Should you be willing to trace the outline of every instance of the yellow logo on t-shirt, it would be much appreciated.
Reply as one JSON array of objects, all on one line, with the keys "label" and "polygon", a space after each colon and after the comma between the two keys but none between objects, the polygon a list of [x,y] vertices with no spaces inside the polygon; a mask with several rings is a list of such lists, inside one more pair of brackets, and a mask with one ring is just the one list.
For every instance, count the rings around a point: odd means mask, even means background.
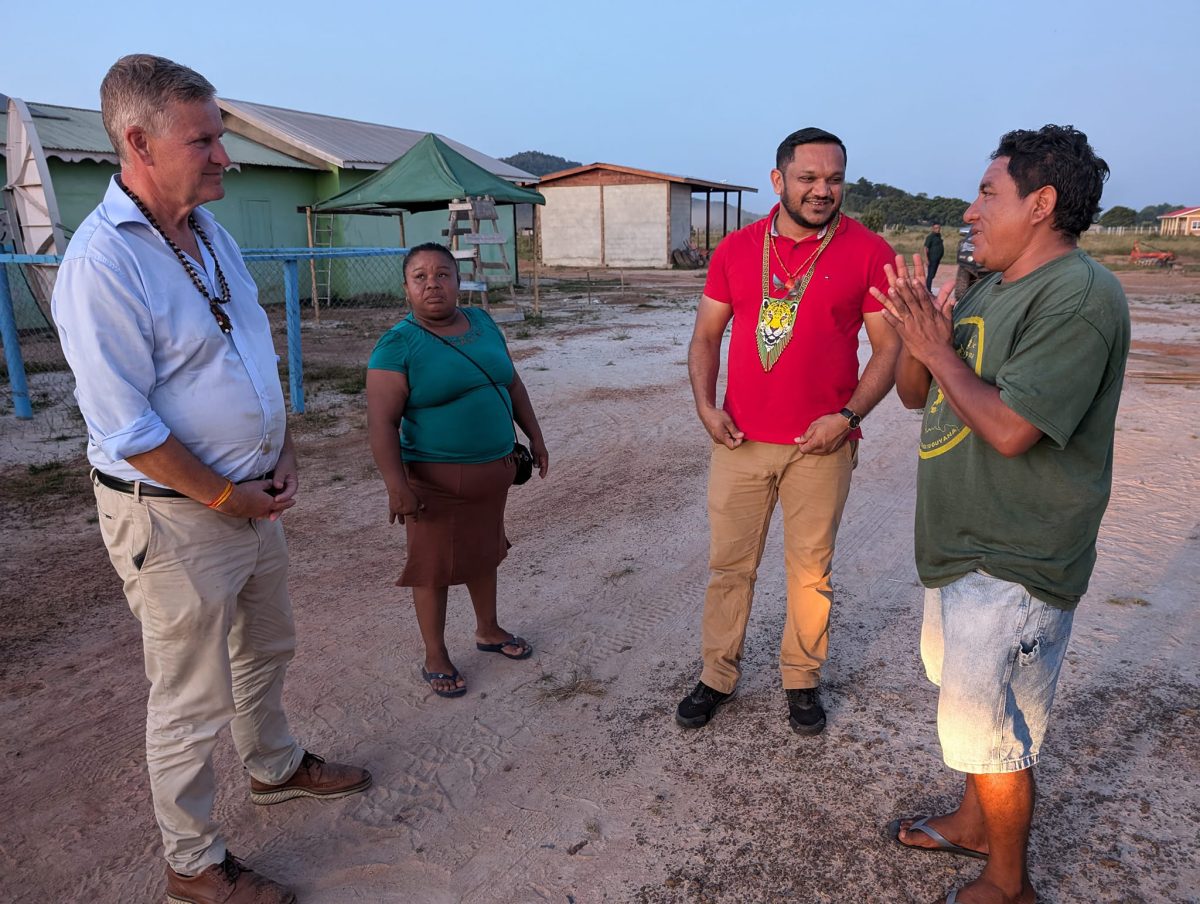
[{"label": "yellow logo on t-shirt", "polygon": [[[940,387],[935,382],[932,388],[936,393],[925,409],[919,454],[922,459],[933,458],[950,450],[964,440],[971,432],[970,428],[963,424],[946,400]],[[955,326],[956,350],[960,357],[979,375],[982,368],[984,337],[985,330],[983,317],[965,317]]]}]

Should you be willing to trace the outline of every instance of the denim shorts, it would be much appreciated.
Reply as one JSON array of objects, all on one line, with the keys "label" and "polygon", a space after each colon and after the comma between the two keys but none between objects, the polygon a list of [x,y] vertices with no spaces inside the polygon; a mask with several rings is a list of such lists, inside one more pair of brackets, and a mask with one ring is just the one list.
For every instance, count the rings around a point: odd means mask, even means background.
[{"label": "denim shorts", "polygon": [[939,687],[938,732],[945,764],[955,770],[975,774],[1013,772],[1035,765],[1045,732],[1072,625],[1074,611],[1060,609],[1031,596],[1024,587],[976,570],[941,588],[926,589],[921,644],[922,658],[928,678]]}]

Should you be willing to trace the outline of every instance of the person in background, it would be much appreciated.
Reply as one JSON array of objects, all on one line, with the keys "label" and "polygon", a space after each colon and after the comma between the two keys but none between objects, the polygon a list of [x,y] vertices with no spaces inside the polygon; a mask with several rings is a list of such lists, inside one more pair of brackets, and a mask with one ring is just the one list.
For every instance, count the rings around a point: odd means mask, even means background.
[{"label": "person in background", "polygon": [[1032,904],[1036,897],[1026,861],[1035,797],[1034,775],[1073,621],[1095,564],[1097,534],[1111,491],[1115,423],[1130,342],[1130,317],[1123,290],[1113,274],[1078,248],[1078,238],[1097,214],[1108,167],[1077,129],[1048,125],[1037,131],[1019,130],[1003,135],[965,217],[974,238],[974,255],[989,274],[956,303],[949,283],[933,299],[918,258],[911,276],[902,257],[890,271],[888,293],[874,290],[904,345],[895,373],[898,395],[908,408],[925,408],[918,466],[915,542],[917,571],[926,589],[920,651],[928,678],[939,687],[937,729],[945,765],[966,775],[961,804],[950,814],[894,820],[887,831],[900,845],[987,860],[979,878],[944,899],[950,904]]},{"label": "person in background", "polygon": [[940,224],[934,223],[924,241],[923,250],[925,260],[926,276],[926,290],[932,293],[932,283],[944,254],[944,246]]},{"label": "person in background", "polygon": [[199,73],[161,57],[139,54],[118,59],[101,84],[102,119],[122,165],[101,202],[74,233],[60,268],[51,305],[64,352],[76,380],[76,398],[88,429],[88,450],[102,535],[133,612],[141,623],[146,674],[150,681],[146,733],[147,769],[165,853],[168,901],[184,904],[282,904],[296,900],[288,889],[246,868],[230,854],[212,813],[216,788],[212,757],[218,734],[229,723],[256,804],[272,804],[298,797],[337,798],[367,789],[372,779],[367,770],[328,762],[303,748],[290,733],[282,702],[285,671],[296,647],[288,583],[288,556],[280,516],[295,504],[299,478],[268,321],[235,241],[201,205],[224,197],[223,172],[230,161],[220,141],[224,130],[213,86]]},{"label": "person in background", "polygon": [[426,655],[421,675],[439,697],[459,697],[467,692],[466,680],[451,661],[444,635],[449,586],[465,583],[476,614],[476,649],[519,661],[532,655],[531,643],[499,626],[497,611],[497,570],[509,547],[504,527],[504,510],[516,468],[514,419],[528,438],[542,479],[548,474],[549,455],[527,391],[515,369],[501,331],[483,309],[458,307],[459,279],[457,262],[447,247],[429,242],[412,249],[403,262],[403,277],[411,312],[380,338],[370,358],[367,376],[368,430],[371,451],[387,488],[389,521],[406,525],[407,561],[397,585],[411,588]]}]

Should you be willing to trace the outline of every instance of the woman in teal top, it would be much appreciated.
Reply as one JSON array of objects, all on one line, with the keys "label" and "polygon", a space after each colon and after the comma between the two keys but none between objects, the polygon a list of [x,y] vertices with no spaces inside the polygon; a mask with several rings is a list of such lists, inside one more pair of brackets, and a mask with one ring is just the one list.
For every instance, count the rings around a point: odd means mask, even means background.
[{"label": "woman in teal top", "polygon": [[367,378],[368,432],[372,453],[388,489],[390,523],[402,522],[407,531],[407,562],[397,585],[411,587],[426,653],[421,674],[439,696],[456,697],[466,693],[466,682],[450,660],[444,636],[448,586],[466,584],[475,611],[477,649],[523,660],[533,653],[529,643],[499,626],[496,610],[497,568],[509,549],[503,522],[507,493],[515,475],[513,418],[528,438],[541,478],[548,472],[548,454],[529,396],[513,366],[501,331],[483,310],[458,307],[458,267],[453,255],[442,245],[431,243],[413,248],[403,262],[405,288],[412,312],[381,337],[369,361]]}]

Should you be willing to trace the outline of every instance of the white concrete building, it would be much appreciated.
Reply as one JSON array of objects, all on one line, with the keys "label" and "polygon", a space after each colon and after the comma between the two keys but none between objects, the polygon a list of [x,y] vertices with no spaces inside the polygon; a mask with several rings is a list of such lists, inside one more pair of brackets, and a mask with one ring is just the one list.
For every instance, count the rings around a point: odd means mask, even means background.
[{"label": "white concrete building", "polygon": [[[672,252],[686,247],[691,236],[692,194],[704,193],[709,201],[714,193],[726,202],[730,193],[736,194],[739,221],[742,192],[757,192],[754,188],[602,163],[595,163],[542,176],[539,187],[547,202],[541,213],[542,259],[544,264],[562,266],[664,268],[672,266]],[[719,223],[711,223],[708,232],[726,232],[739,227],[724,215]],[[729,208],[718,203],[722,213]]]}]

